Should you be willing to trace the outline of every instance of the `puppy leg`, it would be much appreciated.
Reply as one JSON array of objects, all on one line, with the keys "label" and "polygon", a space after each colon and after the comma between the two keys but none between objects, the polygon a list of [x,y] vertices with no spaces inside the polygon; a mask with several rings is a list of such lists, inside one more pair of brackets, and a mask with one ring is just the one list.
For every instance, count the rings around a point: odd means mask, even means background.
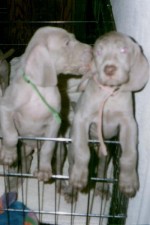
[{"label": "puppy leg", "polygon": [[[100,154],[102,151],[100,149],[101,146],[96,144],[97,145],[93,145],[93,150],[97,153],[98,157],[98,164],[96,169],[96,173],[98,178],[107,178],[107,173],[109,161],[110,156],[108,155],[107,157],[102,154]],[[101,195],[103,197],[109,198],[109,184],[106,182],[96,182],[95,191],[95,195]],[[94,123],[92,123],[90,127],[90,138],[94,140],[98,139],[97,138],[97,125]],[[109,152],[108,153],[109,155]]]},{"label": "puppy leg", "polygon": [[1,153],[0,157],[4,165],[9,165],[9,166],[13,164],[17,158],[17,150],[16,146],[18,141],[18,135],[17,131],[15,127],[13,116],[13,112],[11,112],[11,109],[7,109],[7,107],[1,106],[0,110],[1,124],[2,132],[1,132],[3,137],[2,144]]},{"label": "puppy leg", "polygon": [[[69,181],[69,183],[66,187],[64,191],[64,195],[65,199],[68,203],[71,203],[77,201],[78,190],[72,186],[72,185]],[[70,145],[68,149],[68,153],[67,156],[68,154],[69,169],[68,168],[69,178],[71,175],[74,162],[73,152],[70,147]]]},{"label": "puppy leg", "polygon": [[30,171],[32,160],[32,148],[29,148],[31,147],[24,145],[26,144],[22,144],[18,146],[18,163],[15,165],[11,166],[4,171],[7,173],[20,173],[21,175],[21,177],[13,176],[7,177],[6,175],[6,190],[12,191],[13,192],[17,192],[19,187],[23,184],[25,178],[24,175],[29,173]]},{"label": "puppy leg", "polygon": [[[58,175],[62,175],[63,173],[63,169],[66,155],[66,151],[65,144],[61,142],[59,142],[58,144],[57,142],[56,152],[56,156],[54,162],[55,160],[54,164],[55,163],[54,167],[55,169],[55,174]],[[65,180],[57,179],[56,182],[56,186],[57,192],[63,194],[65,189],[66,189],[66,182]]]},{"label": "puppy leg", "polygon": [[[99,159],[97,171],[97,176],[98,178],[102,178],[106,179],[107,178],[108,162],[109,164],[108,160],[108,157],[110,156],[105,157],[107,156],[101,156]],[[110,196],[109,188],[109,184],[106,182],[97,182],[96,184],[95,191],[95,195],[99,195],[106,198],[107,200]]]},{"label": "puppy leg", "polygon": [[85,123],[84,120],[84,118],[78,112],[74,118],[72,130],[72,136],[71,134],[72,139],[72,143],[70,145],[70,149],[68,150],[73,152],[74,163],[71,174],[70,181],[75,188],[82,189],[87,185],[88,177],[88,166],[90,158],[90,153],[88,143],[88,134],[89,124],[87,119]]},{"label": "puppy leg", "polygon": [[89,123],[87,118],[86,123],[83,121],[85,121],[84,117],[80,115],[80,111],[75,115],[71,129],[71,133],[72,143],[70,143],[68,150],[69,170],[69,177],[70,175],[69,185],[65,191],[65,198],[67,202],[71,202],[77,199],[77,191],[78,189],[82,189],[87,185],[88,177],[88,165],[90,157],[90,153],[88,145],[88,137]]},{"label": "puppy leg", "polygon": [[[38,179],[40,181],[47,181],[51,178],[52,174],[52,168],[51,163],[55,146],[55,141],[44,141],[43,145],[42,145],[40,153],[39,164],[37,170],[35,170],[34,174]],[[55,117],[51,118],[50,123],[47,127],[45,135],[45,137],[56,138],[58,135],[58,133],[60,126],[59,122],[58,124],[55,118],[53,118]]]},{"label": "puppy leg", "polygon": [[120,142],[122,149],[122,154],[120,160],[120,169],[119,182],[120,190],[128,197],[133,197],[136,193],[139,187],[139,184],[138,177],[136,169],[137,165],[137,127],[136,123],[133,118],[127,118],[124,120],[122,120],[122,123],[120,127]]}]

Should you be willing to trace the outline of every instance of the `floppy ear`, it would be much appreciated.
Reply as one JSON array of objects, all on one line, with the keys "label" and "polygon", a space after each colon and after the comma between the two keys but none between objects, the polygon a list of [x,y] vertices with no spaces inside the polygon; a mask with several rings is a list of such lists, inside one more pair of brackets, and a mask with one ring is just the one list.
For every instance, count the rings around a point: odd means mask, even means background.
[{"label": "floppy ear", "polygon": [[149,64],[146,58],[143,54],[141,49],[137,44],[133,42],[134,48],[134,55],[131,60],[132,65],[131,66],[129,77],[129,82],[121,86],[120,89],[122,91],[138,91],[142,89],[146,84],[148,82],[149,76]]},{"label": "floppy ear", "polygon": [[26,56],[25,62],[24,71],[26,75],[30,77],[33,81],[36,84],[43,87],[54,86],[58,85],[57,84],[57,75],[55,69],[54,64],[51,58],[50,59],[50,54],[47,49],[43,46],[41,45],[37,45],[31,50],[30,51],[27,57],[25,52],[25,58]]}]

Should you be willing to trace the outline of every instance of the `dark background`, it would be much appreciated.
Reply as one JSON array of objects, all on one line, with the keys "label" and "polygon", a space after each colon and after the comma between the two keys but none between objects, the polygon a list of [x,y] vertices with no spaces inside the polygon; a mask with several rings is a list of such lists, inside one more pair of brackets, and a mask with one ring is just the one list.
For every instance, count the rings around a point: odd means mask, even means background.
[{"label": "dark background", "polygon": [[104,33],[110,30],[115,29],[113,18],[111,11],[111,6],[108,0],[47,0],[0,0],[0,29],[1,33],[0,38],[0,48],[3,50],[8,49],[11,47],[15,47],[16,51],[15,55],[18,55],[24,51],[25,46],[29,41],[34,32],[38,28],[42,26],[56,26],[64,28],[71,32],[75,33],[76,37],[81,41],[92,44],[99,35]]}]

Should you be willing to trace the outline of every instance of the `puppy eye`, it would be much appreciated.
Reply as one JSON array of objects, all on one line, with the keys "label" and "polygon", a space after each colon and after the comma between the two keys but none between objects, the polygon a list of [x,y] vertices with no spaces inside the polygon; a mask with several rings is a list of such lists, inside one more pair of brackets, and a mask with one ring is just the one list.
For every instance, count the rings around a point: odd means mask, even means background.
[{"label": "puppy eye", "polygon": [[121,49],[120,47],[120,52],[123,53],[127,53],[128,51],[127,47],[122,47]]}]

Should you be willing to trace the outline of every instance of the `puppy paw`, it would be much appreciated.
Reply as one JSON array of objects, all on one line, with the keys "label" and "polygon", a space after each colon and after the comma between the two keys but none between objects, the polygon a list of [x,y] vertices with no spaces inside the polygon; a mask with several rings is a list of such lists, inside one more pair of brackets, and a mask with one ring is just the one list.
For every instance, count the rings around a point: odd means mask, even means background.
[{"label": "puppy paw", "polygon": [[120,191],[125,194],[125,196],[129,198],[134,197],[139,188],[139,182],[138,177],[136,171],[132,173],[128,175],[128,176],[122,173],[121,175],[120,173],[119,182]]},{"label": "puppy paw", "polygon": [[88,168],[85,167],[84,169],[84,167],[78,168],[74,165],[71,175],[70,180],[71,185],[74,185],[72,186],[78,189],[82,189],[87,185],[88,175]]},{"label": "puppy paw", "polygon": [[49,181],[49,180],[52,176],[52,172],[51,167],[47,165],[48,166],[44,165],[46,166],[40,166],[40,168],[34,171],[34,176],[36,176],[39,181],[41,181],[45,182]]},{"label": "puppy paw", "polygon": [[57,193],[64,194],[64,192],[66,188],[67,185],[65,181],[63,180],[56,180],[56,189]]},{"label": "puppy paw", "polygon": [[66,188],[64,190],[64,197],[67,203],[72,203],[77,201],[78,191],[75,189],[70,185],[66,186]]},{"label": "puppy paw", "polygon": [[0,157],[2,164],[10,166],[11,165],[16,161],[17,157],[17,153],[16,148],[12,148],[8,150],[9,149],[7,149],[3,146],[1,151],[0,153]]},{"label": "puppy paw", "polygon": [[97,184],[96,182],[95,193],[94,193],[97,197],[98,195],[102,197],[102,199],[104,199],[108,200],[110,198],[111,194],[109,188],[109,184],[107,183],[102,183],[98,182]]}]

